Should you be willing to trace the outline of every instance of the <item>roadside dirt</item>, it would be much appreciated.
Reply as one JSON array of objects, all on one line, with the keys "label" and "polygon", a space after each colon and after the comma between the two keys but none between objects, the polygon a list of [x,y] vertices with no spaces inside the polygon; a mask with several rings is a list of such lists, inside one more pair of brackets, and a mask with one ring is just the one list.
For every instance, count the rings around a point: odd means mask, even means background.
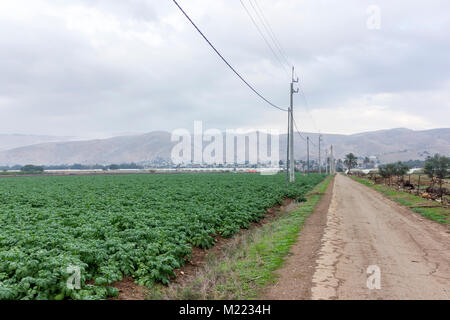
[{"label": "roadside dirt", "polygon": [[[333,194],[327,218],[327,225],[321,241],[321,247],[315,270],[310,299],[450,299],[450,235],[448,227],[431,221],[392,201],[375,191],[342,175],[338,175],[335,180]],[[379,288],[375,280],[377,268],[379,272]]]},{"label": "roadside dirt", "polygon": [[333,189],[333,181],[328,186],[327,190],[325,194],[316,206],[314,212],[307,218],[296,243],[291,248],[288,259],[282,268],[277,271],[279,279],[277,283],[267,289],[263,296],[264,299],[277,300],[300,300],[309,299],[311,295],[311,291],[312,281],[315,270],[315,262],[319,254],[322,235],[324,231],[327,221],[327,213],[331,200]]},{"label": "roadside dirt", "polygon": [[282,213],[293,209],[297,205],[293,199],[284,199],[282,204],[268,209],[265,217],[257,222],[252,223],[248,229],[242,229],[238,234],[231,238],[224,238],[220,236],[215,236],[215,245],[209,249],[204,250],[193,246],[191,258],[183,267],[175,270],[176,277],[171,280],[171,286],[176,285],[188,280],[196,275],[197,271],[205,264],[207,254],[216,254],[220,257],[220,253],[226,245],[233,241],[239,241],[239,238],[250,232],[256,228],[260,228],[265,224],[270,222],[277,218]]}]

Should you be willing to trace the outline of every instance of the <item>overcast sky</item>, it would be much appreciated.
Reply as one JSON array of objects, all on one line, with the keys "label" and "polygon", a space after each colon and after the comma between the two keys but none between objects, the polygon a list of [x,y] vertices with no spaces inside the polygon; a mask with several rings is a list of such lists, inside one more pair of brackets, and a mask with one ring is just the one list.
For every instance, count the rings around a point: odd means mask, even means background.
[{"label": "overcast sky", "polygon": [[[131,132],[145,132],[183,128],[192,129],[194,120],[203,120],[205,128],[285,128],[287,115],[268,106],[245,87],[214,53],[170,0],[0,0],[0,133],[45,134],[84,137],[102,137]],[[418,130],[450,126],[450,0],[385,0],[252,0],[257,1],[282,46],[287,57],[295,66],[308,102],[308,108],[301,94],[295,95],[295,118],[302,130],[327,133],[352,133],[398,127],[405,127]],[[268,48],[238,0],[177,0],[222,53],[250,83],[276,104],[285,107],[289,102],[289,76]],[[366,11],[370,5],[377,5],[381,12],[380,29],[374,29],[373,11]],[[253,14],[249,0],[244,3]]]}]

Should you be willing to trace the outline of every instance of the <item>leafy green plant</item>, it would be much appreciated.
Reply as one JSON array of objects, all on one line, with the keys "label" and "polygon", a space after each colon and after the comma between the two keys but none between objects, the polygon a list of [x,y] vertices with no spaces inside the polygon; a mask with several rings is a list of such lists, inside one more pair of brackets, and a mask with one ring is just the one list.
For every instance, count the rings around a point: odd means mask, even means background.
[{"label": "leafy green plant", "polygon": [[[178,174],[172,175],[77,176],[61,177],[34,177],[4,178],[0,182],[0,299],[102,299],[119,294],[110,284],[122,279],[124,275],[133,277],[136,282],[148,286],[155,282],[167,284],[174,275],[174,270],[182,266],[192,253],[192,246],[208,248],[214,245],[214,236],[230,237],[262,218],[267,208],[280,204],[285,197],[299,198],[324,179],[324,175],[297,176],[295,183],[287,187],[284,175],[266,176],[255,174]],[[70,276],[67,272],[68,265],[80,267],[81,276],[81,289],[68,289],[66,283]]]}]

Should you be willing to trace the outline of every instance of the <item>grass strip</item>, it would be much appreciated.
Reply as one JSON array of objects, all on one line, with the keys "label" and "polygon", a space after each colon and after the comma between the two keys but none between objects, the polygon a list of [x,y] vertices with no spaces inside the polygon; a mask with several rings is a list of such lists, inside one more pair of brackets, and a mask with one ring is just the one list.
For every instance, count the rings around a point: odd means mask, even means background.
[{"label": "grass strip", "polygon": [[[372,181],[367,179],[351,176],[352,179],[365,185],[381,193],[400,204],[408,207],[413,211],[429,219],[442,224],[450,225],[450,209],[445,207],[434,201],[425,199],[417,195],[402,191],[399,191],[385,185],[376,184]],[[436,206],[434,207],[425,207],[427,206]]]}]

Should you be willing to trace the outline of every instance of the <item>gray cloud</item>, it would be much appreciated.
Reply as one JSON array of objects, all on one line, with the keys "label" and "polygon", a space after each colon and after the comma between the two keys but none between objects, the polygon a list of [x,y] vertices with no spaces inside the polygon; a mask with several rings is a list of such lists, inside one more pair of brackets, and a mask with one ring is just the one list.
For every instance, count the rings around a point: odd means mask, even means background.
[{"label": "gray cloud", "polygon": [[[99,136],[123,132],[146,132],[154,130],[171,130],[178,127],[191,128],[193,120],[204,120],[208,127],[226,128],[239,127],[284,127],[286,115],[268,107],[243,86],[214,54],[170,1],[45,1],[4,0],[0,4],[0,112],[5,116],[0,119],[1,133],[31,133],[80,136]],[[363,130],[383,129],[387,126],[406,126],[417,130],[450,125],[449,75],[450,67],[448,34],[450,30],[450,2],[444,1],[332,1],[258,0],[291,61],[296,65],[309,103],[309,114],[300,96],[295,96],[298,121],[305,130],[348,133]],[[180,2],[212,41],[246,78],[275,103],[285,106],[288,102],[289,78],[267,48],[238,1],[179,0]],[[381,30],[370,30],[366,28],[367,8],[372,3],[381,8]]]}]

